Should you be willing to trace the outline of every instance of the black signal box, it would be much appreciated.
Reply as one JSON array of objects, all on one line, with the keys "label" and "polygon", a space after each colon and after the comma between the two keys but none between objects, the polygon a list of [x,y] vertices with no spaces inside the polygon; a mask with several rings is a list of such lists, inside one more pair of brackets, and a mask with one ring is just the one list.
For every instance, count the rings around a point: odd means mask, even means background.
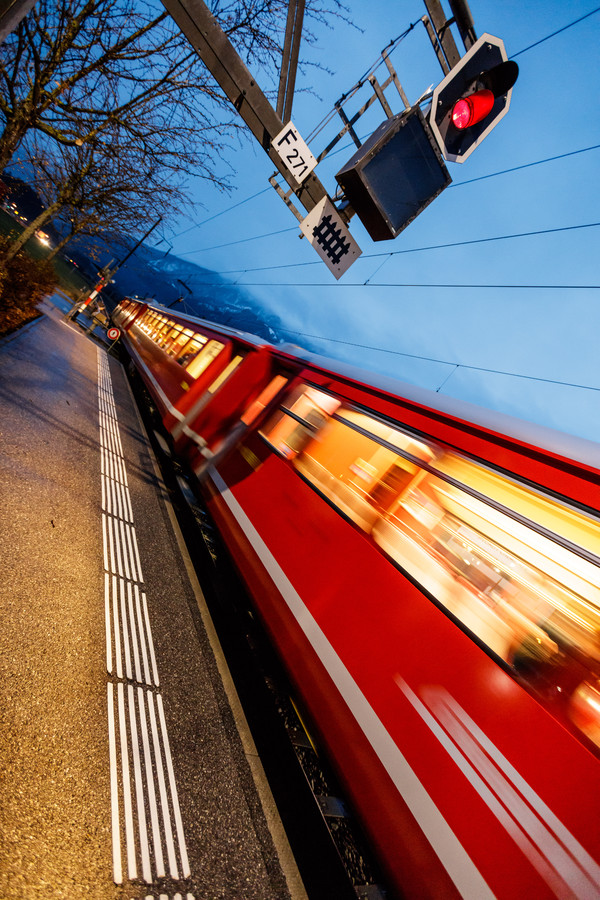
[{"label": "black signal box", "polygon": [[335,176],[351,206],[374,241],[393,239],[416,218],[452,181],[445,164],[438,145],[420,109],[416,107],[384,121]]}]

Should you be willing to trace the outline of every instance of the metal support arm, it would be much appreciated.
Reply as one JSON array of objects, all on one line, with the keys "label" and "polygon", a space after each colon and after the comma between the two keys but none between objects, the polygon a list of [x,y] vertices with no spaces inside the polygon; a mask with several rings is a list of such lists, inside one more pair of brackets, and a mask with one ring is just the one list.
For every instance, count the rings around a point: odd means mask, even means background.
[{"label": "metal support arm", "polygon": [[300,187],[271,147],[272,140],[281,132],[284,124],[262,91],[203,0],[162,0],[163,4],[178,25],[242,118],[307,211],[311,211],[328,193],[317,177],[312,172]]}]

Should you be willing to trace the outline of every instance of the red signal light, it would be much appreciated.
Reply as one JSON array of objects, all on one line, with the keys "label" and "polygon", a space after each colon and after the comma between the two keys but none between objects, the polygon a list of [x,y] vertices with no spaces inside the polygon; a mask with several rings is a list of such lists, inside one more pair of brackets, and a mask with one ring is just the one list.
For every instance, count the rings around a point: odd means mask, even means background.
[{"label": "red signal light", "polygon": [[495,101],[494,93],[491,90],[483,89],[457,101],[452,109],[451,120],[455,127],[461,130],[472,126],[483,120],[491,111]]}]

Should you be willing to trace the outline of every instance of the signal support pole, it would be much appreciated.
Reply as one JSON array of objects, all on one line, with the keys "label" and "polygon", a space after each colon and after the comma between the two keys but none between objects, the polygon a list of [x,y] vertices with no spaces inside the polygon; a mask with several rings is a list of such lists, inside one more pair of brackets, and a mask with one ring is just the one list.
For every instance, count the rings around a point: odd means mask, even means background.
[{"label": "signal support pole", "polygon": [[289,0],[288,14],[282,59],[278,98],[276,112],[285,124],[290,121],[301,37],[305,4],[305,0]]},{"label": "signal support pole", "polygon": [[460,62],[461,56],[450,30],[450,24],[456,24],[466,50],[469,50],[476,40],[473,20],[466,0],[448,0],[454,17],[448,21],[439,0],[424,0],[429,18],[424,17],[424,23],[443,71],[445,75]]}]

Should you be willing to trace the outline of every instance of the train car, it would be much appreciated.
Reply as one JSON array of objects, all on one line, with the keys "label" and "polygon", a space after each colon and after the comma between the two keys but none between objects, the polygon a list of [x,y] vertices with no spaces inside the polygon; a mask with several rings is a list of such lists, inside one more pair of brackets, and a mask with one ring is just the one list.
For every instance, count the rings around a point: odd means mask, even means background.
[{"label": "train car", "polygon": [[204,459],[201,489],[265,625],[340,776],[399,897],[534,898],[600,898],[600,452],[597,446],[287,348],[270,348],[271,368],[255,399],[228,428],[237,435],[218,458]]},{"label": "train car", "polygon": [[134,299],[126,299],[114,310],[113,319],[123,330],[123,341],[156,403],[164,425],[172,440],[175,448],[194,468],[198,475],[215,454],[222,456],[239,433],[249,425],[250,410],[270,380],[272,361],[271,349],[254,336],[230,329],[215,330],[213,326],[201,319],[182,316]]}]

